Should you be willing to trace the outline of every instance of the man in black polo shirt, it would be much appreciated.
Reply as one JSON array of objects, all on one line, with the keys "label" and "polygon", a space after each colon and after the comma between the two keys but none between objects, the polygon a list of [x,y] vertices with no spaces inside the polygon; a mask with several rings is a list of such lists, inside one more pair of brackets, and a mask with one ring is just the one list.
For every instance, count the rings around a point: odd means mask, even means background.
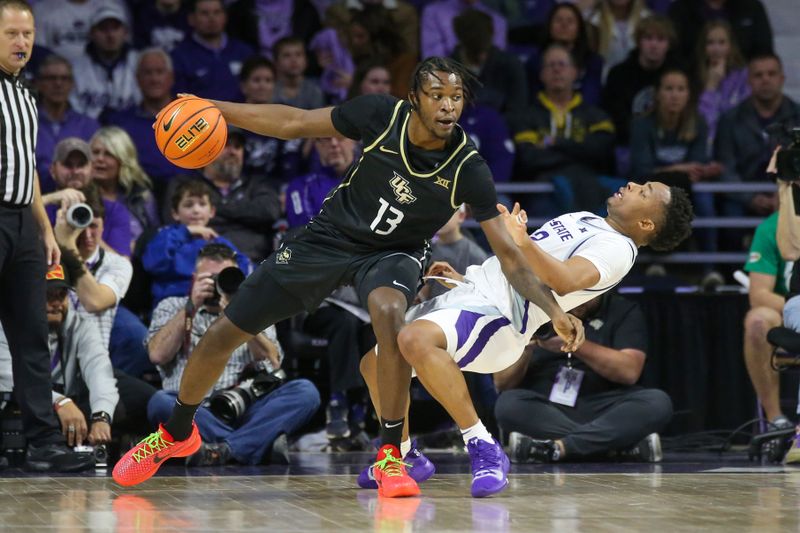
[{"label": "man in black polo shirt", "polygon": [[45,272],[47,265],[58,264],[60,253],[42,202],[35,165],[35,149],[37,129],[37,112],[36,103],[30,91],[22,85],[18,77],[31,55],[35,34],[33,14],[29,5],[24,0],[0,0],[0,321],[9,341],[16,392],[28,445],[26,468],[38,471],[77,471],[93,466],[94,460],[90,454],[78,454],[67,448],[52,406],[47,325]]},{"label": "man in black polo shirt", "polygon": [[[637,452],[622,454],[631,458],[648,461],[660,461],[661,451],[657,432],[664,428],[672,417],[672,404],[668,394],[656,389],[646,389],[635,385],[641,374],[646,357],[647,337],[645,318],[638,305],[617,295],[606,293],[571,311],[585,324],[586,342],[568,358],[566,354],[560,353],[553,339],[537,340],[537,347],[528,349],[515,365],[494,375],[495,384],[502,393],[495,406],[495,414],[500,426],[510,434],[510,458],[517,462],[541,461],[548,462],[579,458],[605,456],[612,451]],[[556,378],[567,375],[561,370],[567,366],[575,370],[571,374],[577,377],[567,386]]]}]

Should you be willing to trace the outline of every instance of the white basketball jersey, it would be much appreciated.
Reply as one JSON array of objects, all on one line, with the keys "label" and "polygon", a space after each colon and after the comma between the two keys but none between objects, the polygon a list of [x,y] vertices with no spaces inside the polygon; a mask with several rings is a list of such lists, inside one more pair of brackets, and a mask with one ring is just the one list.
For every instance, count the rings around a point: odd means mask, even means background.
[{"label": "white basketball jersey", "polygon": [[[563,261],[575,256],[580,256],[592,262],[600,274],[600,279],[594,286],[562,296],[553,293],[563,311],[569,311],[617,285],[633,266],[638,251],[634,242],[608,225],[603,218],[589,212],[578,212],[563,215],[549,221],[530,235],[531,239],[548,254]],[[514,325],[531,334],[541,325],[549,321],[549,317],[538,307],[529,303],[514,290],[504,275],[497,257],[493,256],[479,266],[469,266],[464,279],[473,284],[474,289],[493,302]]]}]

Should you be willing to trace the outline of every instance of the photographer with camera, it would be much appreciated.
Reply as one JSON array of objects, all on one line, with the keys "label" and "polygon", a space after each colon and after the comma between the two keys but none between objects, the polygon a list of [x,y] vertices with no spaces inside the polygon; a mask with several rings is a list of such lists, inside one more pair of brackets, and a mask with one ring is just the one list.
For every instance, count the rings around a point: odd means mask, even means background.
[{"label": "photographer with camera", "polygon": [[72,304],[80,315],[96,322],[105,346],[109,352],[114,368],[137,377],[148,371],[154,371],[145,348],[147,329],[138,317],[119,304],[127,292],[133,275],[133,269],[130,261],[103,245],[102,237],[104,229],[105,203],[92,185],[77,191],[83,195],[85,203],[74,204],[67,210],[61,209],[57,212],[54,230],[57,242],[64,253],[64,262],[73,274],[76,291]]},{"label": "photographer with camera", "polygon": [[774,179],[778,176],[778,211],[764,220],[756,229],[744,269],[749,275],[748,295],[750,306],[744,321],[744,355],[747,371],[768,422],[766,430],[770,432],[790,428],[794,424],[783,414],[780,403],[780,382],[778,373],[771,364],[772,346],[767,339],[768,331],[782,325],[793,260],[800,256],[800,218],[796,217],[795,199],[800,199],[792,191],[797,186],[791,181],[793,176],[800,179],[800,163],[793,172],[790,164],[793,153],[797,158],[798,146],[793,146],[786,150],[775,149],[765,173]]},{"label": "photographer with camera", "polygon": [[[770,176],[777,177],[779,205],[777,216],[775,241],[781,259],[786,262],[785,272],[792,271],[788,283],[785,305],[783,303],[783,325],[800,335],[800,269],[797,262],[800,257],[800,128],[794,128],[791,132],[791,144],[785,148],[778,147],[774,152],[767,171]],[[765,341],[761,354],[761,366],[763,376],[769,379],[764,381],[769,384],[764,399],[759,391],[759,398],[768,417],[772,414],[768,408],[773,409],[776,401],[780,410],[778,373],[773,367],[771,359],[772,346]],[[786,463],[800,463],[800,446],[796,437],[785,458]],[[768,430],[776,430],[791,427],[791,421],[781,414],[781,424],[776,425],[773,420]],[[776,316],[769,325],[773,327],[781,326]],[[776,444],[772,448],[781,451],[785,448]],[[774,453],[772,459],[777,460],[781,457]]]},{"label": "photographer with camera", "polygon": [[[101,447],[112,441],[112,432],[117,435],[130,431],[133,426],[139,431],[144,423],[146,403],[155,391],[151,385],[112,369],[108,351],[94,320],[88,319],[76,310],[71,301],[75,271],[63,262],[50,268],[46,275],[47,295],[46,307],[52,388],[52,404],[68,446],[78,447],[87,444],[95,448],[82,451],[93,451],[98,461],[105,458],[105,450]],[[0,375],[3,381],[0,390],[5,390],[14,384],[9,383],[11,362],[9,347],[4,334],[0,330]],[[62,260],[71,253],[65,249]]]},{"label": "photographer with camera", "polygon": [[[231,459],[243,464],[260,464],[266,457],[266,452],[272,448],[273,459],[287,461],[285,437],[302,427],[316,411],[320,403],[319,394],[312,383],[304,379],[282,382],[279,370],[283,354],[273,325],[234,351],[211,393],[197,412],[195,420],[203,440],[200,450],[186,460],[190,466],[223,465]],[[169,297],[160,301],[153,313],[148,344],[151,361],[156,364],[163,379],[162,389],[152,397],[148,406],[148,416],[153,424],[167,421],[173,408],[183,373],[194,348],[208,328],[219,317],[244,276],[237,266],[235,251],[223,244],[211,243],[199,250],[189,297]]]}]

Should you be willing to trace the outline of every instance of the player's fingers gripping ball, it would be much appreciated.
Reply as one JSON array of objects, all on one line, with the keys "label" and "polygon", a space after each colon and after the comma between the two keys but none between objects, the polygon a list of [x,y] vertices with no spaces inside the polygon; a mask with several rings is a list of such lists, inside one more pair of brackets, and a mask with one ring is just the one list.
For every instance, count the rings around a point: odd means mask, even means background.
[{"label": "player's fingers gripping ball", "polygon": [[204,167],[214,160],[224,149],[227,139],[227,124],[219,109],[207,100],[193,96],[188,96],[174,100],[160,111],[156,118],[154,128],[156,143],[162,154],[172,163],[183,168],[192,169]]}]

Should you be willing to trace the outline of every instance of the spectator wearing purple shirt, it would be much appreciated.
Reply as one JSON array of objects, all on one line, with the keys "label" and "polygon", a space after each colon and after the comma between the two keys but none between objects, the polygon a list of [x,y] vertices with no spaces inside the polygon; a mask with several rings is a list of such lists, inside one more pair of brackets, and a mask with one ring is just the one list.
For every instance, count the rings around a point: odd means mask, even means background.
[{"label": "spectator wearing purple shirt", "polygon": [[[59,142],[54,149],[53,162],[50,169],[57,190],[43,195],[42,200],[51,223],[55,224],[57,210],[62,206],[67,208],[74,203],[86,201],[82,190],[91,185],[91,155],[89,145],[83,140],[76,137],[69,137]],[[105,211],[103,218],[103,228],[102,239],[105,244],[122,255],[130,256],[130,214],[125,206],[117,202],[103,200]]]},{"label": "spectator wearing purple shirt", "polygon": [[154,180],[154,191],[163,191],[168,180],[174,176],[187,174],[187,171],[174,165],[165,158],[157,148],[152,127],[158,112],[172,100],[174,80],[172,61],[169,55],[160,48],[149,48],[140,53],[136,71],[136,79],[143,98],[141,104],[123,110],[111,112],[102,117],[105,124],[118,126],[130,135],[136,148],[141,166],[146,174]]},{"label": "spectator wearing purple shirt", "polygon": [[440,0],[426,5],[421,14],[422,25],[420,33],[422,57],[439,56],[449,56],[454,50],[457,44],[457,40],[453,26],[453,19],[467,9],[475,9],[485,12],[492,17],[494,30],[493,43],[498,49],[506,49],[507,23],[503,16],[482,4],[479,0]]},{"label": "spectator wearing purple shirt", "polygon": [[346,138],[333,137],[329,138],[319,138],[314,141],[315,148],[319,156],[321,169],[317,172],[297,177],[289,182],[286,192],[286,214],[288,225],[292,228],[305,225],[319,212],[325,199],[336,186],[338,186],[354,158],[356,145],[354,140]]},{"label": "spectator wearing purple shirt", "polygon": [[158,47],[168,52],[192,32],[188,22],[188,10],[185,4],[178,0],[147,0],[140,3],[139,7],[135,11],[134,34],[134,44],[138,50],[151,47]]},{"label": "spectator wearing purple shirt", "polygon": [[724,19],[710,22],[705,26],[698,45],[697,62],[697,79],[702,91],[699,97],[698,108],[708,127],[708,147],[710,152],[712,148],[718,120],[722,113],[734,107],[750,95],[750,87],[748,83],[748,72],[729,25]]},{"label": "spectator wearing purple shirt", "polygon": [[232,101],[241,101],[242,97],[237,80],[243,61],[253,55],[254,51],[249,45],[228,36],[225,32],[227,17],[223,0],[196,0],[188,18],[193,33],[174,48],[171,54],[173,61],[176,80],[175,86],[178,93],[190,93],[205,98]]},{"label": "spectator wearing purple shirt", "polygon": [[52,54],[42,60],[36,74],[35,86],[39,94],[38,103],[39,108],[36,159],[42,193],[53,191],[57,187],[50,174],[50,168],[56,144],[61,140],[68,137],[78,137],[87,141],[100,126],[95,119],[77,112],[70,107],[69,98],[74,86],[72,67],[68,60],[60,56]]},{"label": "spectator wearing purple shirt", "polygon": [[106,126],[97,131],[90,141],[91,155],[92,177],[100,192],[103,199],[117,202],[125,206],[130,214],[130,238],[126,255],[130,255],[136,241],[143,232],[157,228],[160,224],[156,203],[152,191],[151,181],[139,164],[136,149],[129,135],[123,130],[115,126]]}]

